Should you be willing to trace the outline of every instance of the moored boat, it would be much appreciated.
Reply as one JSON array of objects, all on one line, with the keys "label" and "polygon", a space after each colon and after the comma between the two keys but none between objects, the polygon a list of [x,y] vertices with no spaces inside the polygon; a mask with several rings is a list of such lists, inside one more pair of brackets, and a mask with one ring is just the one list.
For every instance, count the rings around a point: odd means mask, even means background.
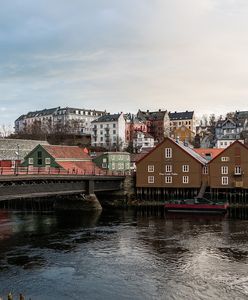
[{"label": "moored boat", "polygon": [[193,198],[195,199],[190,199],[176,200],[165,203],[165,209],[169,212],[187,212],[206,213],[226,213],[229,206],[229,204],[228,203],[211,201],[205,198]]}]

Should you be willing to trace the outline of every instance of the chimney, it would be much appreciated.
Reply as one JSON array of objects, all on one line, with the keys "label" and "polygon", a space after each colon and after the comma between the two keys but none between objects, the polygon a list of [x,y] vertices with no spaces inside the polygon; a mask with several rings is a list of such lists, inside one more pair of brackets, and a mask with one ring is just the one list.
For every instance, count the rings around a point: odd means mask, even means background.
[{"label": "chimney", "polygon": [[149,110],[147,110],[147,113],[149,113]]}]

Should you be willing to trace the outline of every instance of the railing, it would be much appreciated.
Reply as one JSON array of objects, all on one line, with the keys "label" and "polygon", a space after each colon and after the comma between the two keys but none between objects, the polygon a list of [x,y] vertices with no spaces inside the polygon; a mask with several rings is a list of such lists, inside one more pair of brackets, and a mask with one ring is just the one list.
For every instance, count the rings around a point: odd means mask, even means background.
[{"label": "railing", "polygon": [[121,176],[132,175],[135,173],[132,171],[128,171],[118,170],[114,171],[108,170],[96,169],[94,168],[90,170],[73,168],[74,169],[68,169],[49,167],[50,168],[44,167],[18,167],[14,168],[8,167],[1,167],[0,170],[0,178],[1,176],[10,175],[16,175],[14,176],[21,175],[74,175],[83,176],[81,175],[90,176]]}]

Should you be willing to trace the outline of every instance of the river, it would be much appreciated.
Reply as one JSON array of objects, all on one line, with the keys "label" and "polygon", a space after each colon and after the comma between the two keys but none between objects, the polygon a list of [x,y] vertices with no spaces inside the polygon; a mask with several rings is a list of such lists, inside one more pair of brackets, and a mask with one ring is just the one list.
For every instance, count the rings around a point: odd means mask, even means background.
[{"label": "river", "polygon": [[164,218],[135,216],[134,211],[116,211],[104,210],[101,214],[65,215],[58,215],[54,213],[41,214],[0,211],[0,297],[6,296],[10,290],[16,297],[21,291],[29,299],[35,300],[108,299],[191,299],[248,299],[248,221],[232,220],[218,216],[169,215]]}]

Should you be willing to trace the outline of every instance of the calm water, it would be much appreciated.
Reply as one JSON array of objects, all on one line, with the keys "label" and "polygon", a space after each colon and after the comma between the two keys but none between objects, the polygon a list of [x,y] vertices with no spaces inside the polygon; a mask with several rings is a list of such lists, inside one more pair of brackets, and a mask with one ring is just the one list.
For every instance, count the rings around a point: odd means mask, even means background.
[{"label": "calm water", "polygon": [[116,212],[104,211],[101,215],[61,216],[54,214],[40,214],[0,213],[0,296],[6,295],[11,289],[16,296],[20,291],[33,300],[47,299],[178,299],[248,299],[248,221],[228,220],[218,216],[207,217],[177,216],[170,215],[165,219],[141,217],[135,217],[133,212]]}]

